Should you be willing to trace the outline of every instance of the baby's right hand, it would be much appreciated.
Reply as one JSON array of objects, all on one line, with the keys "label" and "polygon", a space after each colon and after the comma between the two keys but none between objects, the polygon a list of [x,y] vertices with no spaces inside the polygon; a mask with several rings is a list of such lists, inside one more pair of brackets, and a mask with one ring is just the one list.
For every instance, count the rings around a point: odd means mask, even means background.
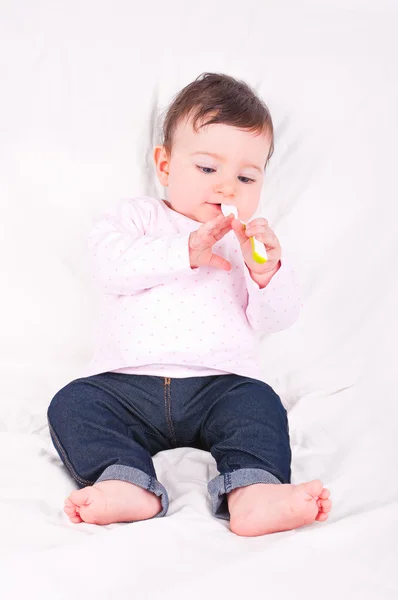
[{"label": "baby's right hand", "polygon": [[231,264],[225,259],[220,256],[213,254],[211,247],[232,229],[231,224],[234,218],[232,214],[226,217],[221,213],[218,217],[201,225],[198,230],[191,233],[189,237],[189,250],[190,264],[191,268],[203,266],[209,266],[228,271],[231,269]]}]

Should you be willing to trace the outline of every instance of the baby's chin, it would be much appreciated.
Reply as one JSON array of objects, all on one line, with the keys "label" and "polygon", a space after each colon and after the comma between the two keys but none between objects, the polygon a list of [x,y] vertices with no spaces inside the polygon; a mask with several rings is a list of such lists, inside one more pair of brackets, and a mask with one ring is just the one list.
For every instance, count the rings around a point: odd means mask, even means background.
[{"label": "baby's chin", "polygon": [[214,219],[222,213],[221,208],[221,204],[218,204],[205,202],[195,207],[187,207],[185,212],[185,207],[181,207],[180,212],[181,212],[190,218],[200,223],[205,223]]},{"label": "baby's chin", "polygon": [[204,205],[209,208],[207,209],[210,211],[212,211],[212,215],[213,213],[215,217],[222,213],[221,206],[221,204],[207,203]]},{"label": "baby's chin", "polygon": [[194,219],[201,223],[205,223],[214,219],[222,213],[221,208],[221,204],[217,204],[208,202],[205,202],[192,210],[192,214],[195,214]]}]

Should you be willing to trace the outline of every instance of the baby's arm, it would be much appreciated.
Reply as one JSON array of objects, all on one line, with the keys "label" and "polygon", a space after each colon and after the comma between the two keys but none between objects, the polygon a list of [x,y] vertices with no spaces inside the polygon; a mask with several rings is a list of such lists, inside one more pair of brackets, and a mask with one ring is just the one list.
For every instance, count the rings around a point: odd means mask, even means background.
[{"label": "baby's arm", "polygon": [[[248,303],[246,309],[246,315],[252,327],[256,330],[265,333],[277,332],[290,326],[296,321],[301,307],[299,289],[292,270],[286,261],[281,259],[281,247],[277,237],[269,225],[267,220],[263,218],[257,218],[247,224],[246,229],[237,218],[232,223],[232,227],[240,244],[245,265],[245,275],[248,294]],[[268,258],[267,262],[259,264],[254,260],[251,244],[249,238],[254,235],[257,240],[266,246]]]},{"label": "baby's arm", "polygon": [[153,199],[142,198],[122,202],[113,214],[107,214],[100,218],[89,235],[89,253],[93,270],[94,279],[104,287],[107,294],[128,295],[171,281],[178,273],[195,274],[190,265],[188,240],[189,233],[181,235],[175,234],[162,235],[161,229],[158,237],[151,237],[147,233],[150,222],[158,223],[159,217],[158,209]]},{"label": "baby's arm", "polygon": [[281,266],[272,278],[266,287],[260,289],[259,285],[253,281],[246,267],[245,271],[246,283],[248,291],[248,304],[246,310],[247,317],[251,325],[254,329],[263,333],[271,333],[283,330],[289,327],[297,320],[301,307],[300,291],[292,269],[283,259],[281,262]]}]

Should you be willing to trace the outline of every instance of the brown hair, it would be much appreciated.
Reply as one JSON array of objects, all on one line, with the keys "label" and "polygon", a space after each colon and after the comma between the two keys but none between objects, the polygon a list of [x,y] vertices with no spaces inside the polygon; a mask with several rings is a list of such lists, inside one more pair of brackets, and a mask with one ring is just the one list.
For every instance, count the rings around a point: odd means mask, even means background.
[{"label": "brown hair", "polygon": [[163,144],[167,151],[171,151],[173,136],[178,123],[184,118],[192,117],[193,130],[197,131],[201,127],[212,124],[220,123],[255,132],[262,133],[268,132],[271,137],[271,145],[267,160],[267,164],[274,151],[274,133],[272,120],[269,110],[265,104],[245,82],[224,74],[208,73],[203,73],[195,80],[182,89],[175,97],[166,114],[163,126]]}]

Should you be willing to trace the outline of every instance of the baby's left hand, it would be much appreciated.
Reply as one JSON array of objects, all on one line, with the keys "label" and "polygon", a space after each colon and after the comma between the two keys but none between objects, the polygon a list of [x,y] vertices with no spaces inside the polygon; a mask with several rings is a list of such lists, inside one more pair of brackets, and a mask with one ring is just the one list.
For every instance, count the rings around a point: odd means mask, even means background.
[{"label": "baby's left hand", "polygon": [[[281,257],[281,247],[278,238],[268,224],[267,220],[263,218],[257,218],[247,224],[246,229],[239,220],[235,219],[232,222],[232,227],[240,243],[244,260],[251,273],[259,276],[269,274],[278,270]],[[264,244],[267,250],[268,260],[262,264],[258,263],[253,259],[251,243],[249,238],[253,236]]]}]

